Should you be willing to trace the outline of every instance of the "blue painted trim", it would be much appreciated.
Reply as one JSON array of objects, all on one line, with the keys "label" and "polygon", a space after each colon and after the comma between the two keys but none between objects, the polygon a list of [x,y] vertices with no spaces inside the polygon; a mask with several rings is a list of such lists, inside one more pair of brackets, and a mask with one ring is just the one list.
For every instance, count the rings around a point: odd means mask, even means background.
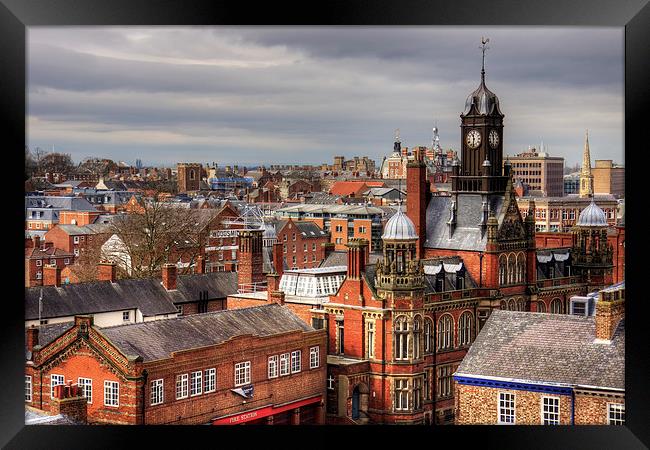
[{"label": "blue painted trim", "polygon": [[569,387],[562,387],[528,383],[514,382],[494,380],[479,378],[473,378],[453,375],[454,380],[460,384],[485,387],[499,389],[520,390],[537,392],[560,395],[572,395],[573,389]]}]

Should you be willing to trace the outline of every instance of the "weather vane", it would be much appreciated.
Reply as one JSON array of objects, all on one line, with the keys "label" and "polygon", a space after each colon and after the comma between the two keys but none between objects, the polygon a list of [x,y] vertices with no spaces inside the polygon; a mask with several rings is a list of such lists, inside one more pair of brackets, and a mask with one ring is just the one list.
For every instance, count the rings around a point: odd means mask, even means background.
[{"label": "weather vane", "polygon": [[482,50],[482,75],[484,75],[484,65],[485,55],[485,51],[491,47],[486,46],[489,41],[489,38],[482,37],[481,42],[482,45],[478,48]]}]

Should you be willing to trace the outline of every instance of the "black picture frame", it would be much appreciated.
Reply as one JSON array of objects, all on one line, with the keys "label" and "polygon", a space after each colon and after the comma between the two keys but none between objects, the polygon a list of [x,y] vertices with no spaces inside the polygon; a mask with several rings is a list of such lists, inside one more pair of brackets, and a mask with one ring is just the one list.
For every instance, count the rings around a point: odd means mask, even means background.
[{"label": "black picture frame", "polygon": [[[650,444],[650,418],[648,414],[650,367],[645,329],[648,307],[643,292],[645,241],[644,187],[638,174],[633,187],[633,173],[644,171],[645,155],[650,149],[643,137],[648,127],[644,122],[649,104],[650,69],[648,54],[650,47],[650,7],[645,0],[559,0],[541,1],[493,0],[438,1],[416,0],[388,1],[345,0],[293,3],[262,2],[252,5],[248,2],[197,0],[183,2],[132,0],[2,0],[0,7],[0,53],[3,62],[0,72],[1,106],[4,134],[10,141],[3,149],[7,193],[5,197],[14,211],[6,213],[4,241],[6,251],[2,289],[5,314],[0,339],[4,394],[0,414],[0,445],[7,448],[48,448],[131,447],[140,439],[148,447],[159,445],[196,445],[196,439],[205,439],[209,446],[226,445],[225,437],[248,447],[259,439],[259,445],[350,445],[346,439],[357,439],[368,445],[376,444],[439,446],[443,440],[456,447],[470,447],[469,439],[477,441],[470,446],[518,448],[647,448]],[[261,428],[219,427],[121,427],[112,426],[82,427],[25,427],[23,394],[24,356],[24,313],[22,271],[14,275],[24,243],[17,237],[24,233],[24,204],[16,186],[22,186],[23,146],[25,142],[26,27],[46,25],[233,25],[319,25],[552,25],[625,27],[625,138],[626,196],[628,234],[626,249],[627,286],[626,319],[626,426],[538,427],[412,427],[407,430],[399,427],[330,427]]]}]

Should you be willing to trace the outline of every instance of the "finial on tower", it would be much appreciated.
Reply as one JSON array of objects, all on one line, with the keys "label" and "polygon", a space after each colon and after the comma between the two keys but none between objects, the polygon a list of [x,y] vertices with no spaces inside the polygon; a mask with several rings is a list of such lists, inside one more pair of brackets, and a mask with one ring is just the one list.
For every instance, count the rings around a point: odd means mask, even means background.
[{"label": "finial on tower", "polygon": [[398,127],[395,131],[395,142],[401,142],[400,139],[400,130]]},{"label": "finial on tower", "polygon": [[489,43],[489,38],[482,37],[481,42],[481,46],[478,48],[482,50],[482,63],[481,78],[482,82],[484,82],[484,78],[485,72],[484,68],[485,56],[485,51],[490,48],[487,45],[488,41]]}]

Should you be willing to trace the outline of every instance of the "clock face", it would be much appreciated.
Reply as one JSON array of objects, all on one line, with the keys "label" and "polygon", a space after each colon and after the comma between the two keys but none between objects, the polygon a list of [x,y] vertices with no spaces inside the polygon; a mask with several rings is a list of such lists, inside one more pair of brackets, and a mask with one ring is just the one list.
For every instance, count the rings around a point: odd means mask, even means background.
[{"label": "clock face", "polygon": [[468,146],[469,147],[473,149],[477,148],[480,145],[481,141],[481,136],[478,130],[472,130],[467,133],[466,138],[466,142]]},{"label": "clock face", "polygon": [[499,135],[497,131],[495,130],[491,130],[489,134],[489,143],[491,148],[495,149],[498,147],[499,143]]}]

